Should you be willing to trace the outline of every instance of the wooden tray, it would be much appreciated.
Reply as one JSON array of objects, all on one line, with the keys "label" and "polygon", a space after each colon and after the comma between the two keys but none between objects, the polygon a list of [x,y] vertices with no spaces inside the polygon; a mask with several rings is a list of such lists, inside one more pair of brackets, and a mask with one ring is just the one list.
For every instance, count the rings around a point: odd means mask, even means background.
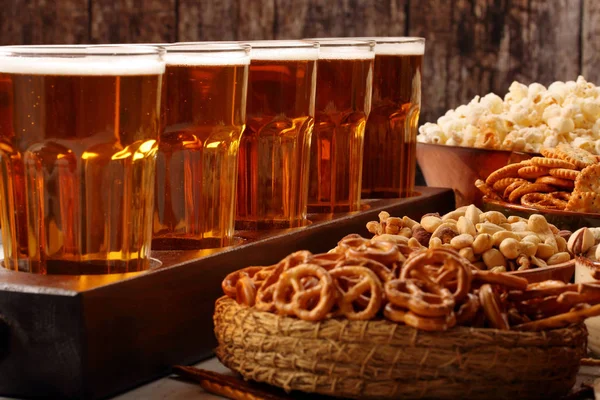
[{"label": "wooden tray", "polygon": [[0,269],[0,395],[24,397],[67,398],[100,398],[112,395],[168,373],[171,365],[193,363],[210,356],[216,341],[213,334],[212,315],[215,300],[222,295],[220,284],[226,273],[250,265],[265,265],[277,262],[291,252],[302,249],[322,252],[334,247],[338,240],[350,232],[367,234],[365,223],[376,219],[379,211],[386,210],[393,215],[419,217],[425,213],[436,211],[444,213],[454,209],[454,195],[451,190],[421,187],[419,196],[406,199],[372,200],[365,203],[367,210],[361,212],[312,218],[313,222],[303,228],[264,232],[238,232],[241,244],[220,250],[153,251],[153,256],[162,262],[162,267],[142,273],[86,276],[48,276],[20,273]]}]

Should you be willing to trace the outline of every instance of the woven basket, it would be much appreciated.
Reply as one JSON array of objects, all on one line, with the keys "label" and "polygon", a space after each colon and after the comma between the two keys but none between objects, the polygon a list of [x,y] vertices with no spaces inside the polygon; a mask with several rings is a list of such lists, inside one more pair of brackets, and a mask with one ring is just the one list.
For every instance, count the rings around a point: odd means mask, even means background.
[{"label": "woven basket", "polygon": [[216,353],[221,362],[247,379],[270,384],[284,389],[352,398],[389,399],[393,398],[482,399],[548,399],[566,394],[574,384],[580,360],[585,355],[587,333],[583,324],[545,332],[522,332],[458,327],[445,332],[434,333],[424,332],[383,320],[355,321],[332,319],[317,323],[308,322],[242,307],[228,297],[217,300],[214,318],[216,336],[219,343]]}]

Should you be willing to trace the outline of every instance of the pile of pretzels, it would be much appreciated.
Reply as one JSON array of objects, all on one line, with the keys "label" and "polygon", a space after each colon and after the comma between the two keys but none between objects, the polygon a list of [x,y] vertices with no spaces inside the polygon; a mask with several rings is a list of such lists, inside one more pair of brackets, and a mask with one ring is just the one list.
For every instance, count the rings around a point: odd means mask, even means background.
[{"label": "pile of pretzels", "polygon": [[574,284],[552,281],[530,284],[522,277],[485,270],[479,270],[457,252],[450,248],[416,249],[405,244],[382,240],[377,237],[369,239],[354,234],[344,237],[331,252],[319,254],[302,251],[295,252],[274,265],[262,267],[248,267],[229,274],[222,283],[224,293],[242,305],[261,311],[296,317],[306,321],[320,321],[331,318],[344,318],[350,320],[367,320],[382,318],[426,331],[444,331],[456,326],[486,327],[504,330],[510,329],[535,331],[563,327],[600,313],[600,283]]}]

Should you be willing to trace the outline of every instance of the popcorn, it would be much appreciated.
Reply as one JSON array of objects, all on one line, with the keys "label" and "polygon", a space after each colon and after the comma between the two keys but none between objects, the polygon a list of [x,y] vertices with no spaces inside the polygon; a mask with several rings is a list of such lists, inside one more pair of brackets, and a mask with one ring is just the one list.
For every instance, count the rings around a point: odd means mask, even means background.
[{"label": "popcorn", "polygon": [[427,123],[420,127],[418,141],[428,143],[450,144],[460,146],[525,151],[538,153],[542,147],[554,147],[560,143],[571,143],[574,147],[581,148],[600,155],[600,88],[579,76],[576,81],[556,82],[546,87],[538,83],[533,83],[528,86],[518,82],[512,83],[503,99],[494,93],[483,96],[475,96],[469,103],[450,110],[435,123]]}]

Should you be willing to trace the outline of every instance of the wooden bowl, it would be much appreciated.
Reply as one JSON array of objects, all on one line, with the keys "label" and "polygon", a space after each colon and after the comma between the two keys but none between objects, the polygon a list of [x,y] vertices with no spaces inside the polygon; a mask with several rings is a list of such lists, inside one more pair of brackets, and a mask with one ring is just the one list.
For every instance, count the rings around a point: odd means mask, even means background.
[{"label": "wooden bowl", "polygon": [[523,153],[501,150],[493,150],[423,143],[417,143],[417,160],[426,182],[427,186],[452,188],[455,193],[456,207],[472,204],[482,205],[482,194],[473,184],[478,179],[485,179],[494,171],[508,164],[519,162],[535,156],[535,154]]},{"label": "wooden bowl", "polygon": [[526,218],[533,214],[539,214],[544,216],[548,222],[554,225],[561,230],[568,230],[573,232],[582,227],[595,227],[600,226],[600,214],[594,213],[582,213],[570,211],[540,209],[511,203],[501,200],[494,200],[487,197],[483,197],[483,209],[486,211],[499,211],[506,215],[514,215]]},{"label": "wooden bowl", "polygon": [[570,260],[570,261],[563,263],[542,268],[534,268],[522,271],[507,272],[508,274],[520,276],[527,279],[529,283],[535,283],[547,280],[558,280],[566,283],[570,282],[575,272],[575,259]]},{"label": "wooden bowl", "polygon": [[[600,272],[600,262],[591,260],[588,257],[576,257],[575,276],[575,283],[582,283],[594,281],[598,279]],[[594,317],[586,320],[585,323],[589,333],[588,340],[588,347],[595,356],[600,356],[600,317]]]}]

